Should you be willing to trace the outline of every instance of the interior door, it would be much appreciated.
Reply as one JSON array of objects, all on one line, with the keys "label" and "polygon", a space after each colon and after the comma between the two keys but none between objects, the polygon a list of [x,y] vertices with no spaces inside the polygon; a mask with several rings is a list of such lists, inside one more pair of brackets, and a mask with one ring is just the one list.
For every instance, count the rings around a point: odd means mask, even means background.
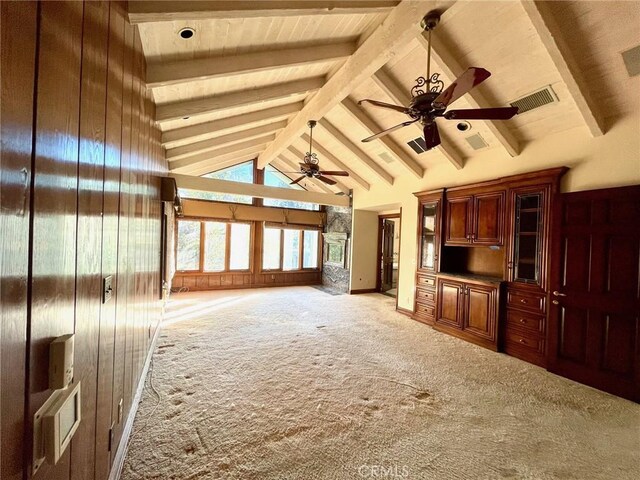
[{"label": "interior door", "polygon": [[394,236],[394,222],[387,219],[383,219],[382,244],[382,291],[386,291],[393,288],[393,258]]},{"label": "interior door", "polygon": [[640,401],[640,335],[639,331],[640,301],[640,187],[623,188],[563,194],[558,202],[554,232],[554,252],[552,256],[549,328],[549,350],[548,367],[550,371],[629,399]]}]

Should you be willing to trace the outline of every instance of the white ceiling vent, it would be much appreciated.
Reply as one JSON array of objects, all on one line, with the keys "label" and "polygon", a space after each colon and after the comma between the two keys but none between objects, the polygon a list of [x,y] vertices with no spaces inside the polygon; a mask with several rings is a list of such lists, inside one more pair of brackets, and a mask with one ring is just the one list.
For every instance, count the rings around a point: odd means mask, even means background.
[{"label": "white ceiling vent", "polygon": [[518,107],[518,113],[519,115],[531,110],[553,103],[558,102],[558,97],[552,89],[550,85],[544,88],[521,98],[510,103],[511,106]]},{"label": "white ceiling vent", "polygon": [[382,160],[387,163],[391,163],[395,161],[394,160],[387,152],[381,152],[379,155]]},{"label": "white ceiling vent", "polygon": [[621,54],[626,67],[628,73],[630,77],[636,76],[640,74],[640,45],[622,52]]},{"label": "white ceiling vent", "polygon": [[484,148],[488,147],[488,144],[479,133],[476,134],[465,138],[465,139],[474,150],[480,150]]}]

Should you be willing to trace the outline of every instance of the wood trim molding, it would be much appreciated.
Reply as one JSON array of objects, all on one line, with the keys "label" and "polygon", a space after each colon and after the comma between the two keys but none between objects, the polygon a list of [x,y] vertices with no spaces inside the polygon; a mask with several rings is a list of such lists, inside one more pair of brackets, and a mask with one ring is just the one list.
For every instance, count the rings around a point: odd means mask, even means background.
[{"label": "wood trim molding", "polygon": [[396,309],[397,312],[410,318],[413,319],[414,312],[412,310],[406,309],[402,307],[397,306]]},{"label": "wood trim molding", "polygon": [[349,290],[349,294],[353,295],[358,294],[378,293],[377,289],[375,288],[371,288],[369,289],[361,289]]}]

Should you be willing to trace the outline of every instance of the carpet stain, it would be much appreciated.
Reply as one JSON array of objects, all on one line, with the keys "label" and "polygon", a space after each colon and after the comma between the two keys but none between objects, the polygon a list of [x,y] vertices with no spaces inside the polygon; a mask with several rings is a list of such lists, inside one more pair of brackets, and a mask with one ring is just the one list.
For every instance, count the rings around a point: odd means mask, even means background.
[{"label": "carpet stain", "polygon": [[[411,480],[523,479],[534,480],[623,480],[640,478],[640,406],[551,374],[542,369],[443,334],[396,313],[394,300],[377,294],[333,296],[309,287],[173,294],[166,310],[174,320],[163,327],[150,372],[157,396],[147,377],[121,480],[350,480],[381,478]],[[396,476],[370,476],[372,466]]]}]

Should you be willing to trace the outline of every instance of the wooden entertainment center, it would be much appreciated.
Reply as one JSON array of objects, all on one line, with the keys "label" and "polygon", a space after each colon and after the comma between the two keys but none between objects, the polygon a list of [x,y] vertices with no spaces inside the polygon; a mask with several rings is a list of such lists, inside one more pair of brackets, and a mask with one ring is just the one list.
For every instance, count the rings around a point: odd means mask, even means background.
[{"label": "wooden entertainment center", "polygon": [[559,189],[559,181],[568,169],[563,167],[512,176],[470,185],[416,193],[419,203],[418,236],[418,250],[414,312],[413,318],[436,329],[493,350],[499,350],[540,366],[546,366],[547,307],[549,256],[551,229],[552,202]]}]

